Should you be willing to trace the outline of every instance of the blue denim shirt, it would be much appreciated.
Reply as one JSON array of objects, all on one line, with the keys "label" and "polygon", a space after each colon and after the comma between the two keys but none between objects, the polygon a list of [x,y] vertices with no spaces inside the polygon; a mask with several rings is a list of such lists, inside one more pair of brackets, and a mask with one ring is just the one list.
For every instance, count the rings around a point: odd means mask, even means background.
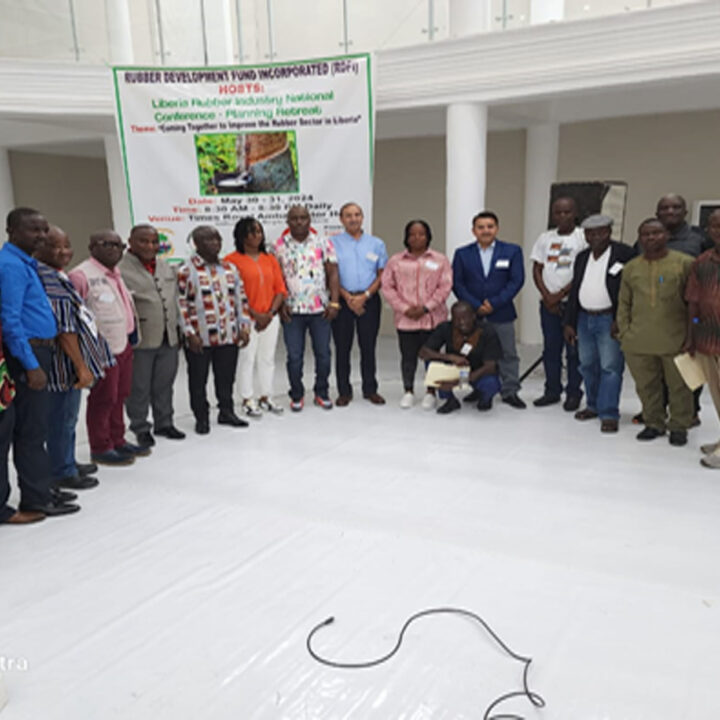
[{"label": "blue denim shirt", "polygon": [[331,237],[336,252],[340,283],[345,290],[352,293],[363,292],[375,281],[379,271],[386,266],[388,259],[384,242],[379,238],[363,233],[359,239],[354,238],[346,232]]},{"label": "blue denim shirt", "polygon": [[28,370],[39,368],[39,364],[28,341],[32,338],[51,339],[57,335],[57,326],[51,305],[37,271],[37,261],[8,241],[0,251],[0,319],[2,323],[3,339],[11,354]]}]

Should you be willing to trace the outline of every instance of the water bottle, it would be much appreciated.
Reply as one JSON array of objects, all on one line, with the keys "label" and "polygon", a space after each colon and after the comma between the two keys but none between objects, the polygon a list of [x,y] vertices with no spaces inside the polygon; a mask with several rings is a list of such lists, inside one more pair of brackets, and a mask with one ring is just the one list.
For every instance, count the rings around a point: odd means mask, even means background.
[{"label": "water bottle", "polygon": [[459,389],[462,391],[467,390],[469,385],[469,376],[470,370],[468,366],[464,366],[459,368]]}]

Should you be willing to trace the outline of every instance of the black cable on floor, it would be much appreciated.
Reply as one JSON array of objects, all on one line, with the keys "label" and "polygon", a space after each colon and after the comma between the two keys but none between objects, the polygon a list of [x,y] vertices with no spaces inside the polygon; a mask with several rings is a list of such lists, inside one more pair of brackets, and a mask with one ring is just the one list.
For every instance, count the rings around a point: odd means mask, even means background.
[{"label": "black cable on floor", "polygon": [[331,616],[314,627],[307,636],[306,645],[309,654],[318,662],[327,666],[340,669],[362,669],[377,666],[387,661],[397,653],[402,643],[407,629],[414,621],[427,616],[439,614],[453,614],[467,617],[479,623],[508,656],[524,665],[522,677],[522,690],[506,693],[499,696],[488,705],[483,716],[483,720],[524,720],[523,716],[509,713],[491,714],[500,704],[517,697],[525,697],[536,708],[545,708],[545,701],[540,695],[530,690],[528,682],[528,674],[532,658],[522,656],[514,652],[493,630],[484,619],[474,612],[459,608],[442,607],[426,609],[418,612],[409,617],[402,626],[395,646],[386,654],[373,660],[352,662],[337,661],[320,656],[312,649],[312,641],[315,634],[321,629],[330,625],[336,620]]}]

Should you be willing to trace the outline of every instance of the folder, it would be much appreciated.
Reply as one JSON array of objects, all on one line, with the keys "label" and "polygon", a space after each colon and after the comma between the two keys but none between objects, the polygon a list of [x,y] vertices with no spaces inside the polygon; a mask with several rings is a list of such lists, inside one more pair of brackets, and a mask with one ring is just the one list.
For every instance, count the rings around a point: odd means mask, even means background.
[{"label": "folder", "polygon": [[706,378],[702,367],[697,358],[692,356],[688,353],[683,353],[675,356],[674,361],[676,366],[688,388],[693,391],[707,382]]},{"label": "folder", "polygon": [[438,387],[441,382],[450,382],[459,380],[460,377],[459,368],[452,364],[443,363],[438,361],[431,361],[428,366],[425,378],[425,387]]}]

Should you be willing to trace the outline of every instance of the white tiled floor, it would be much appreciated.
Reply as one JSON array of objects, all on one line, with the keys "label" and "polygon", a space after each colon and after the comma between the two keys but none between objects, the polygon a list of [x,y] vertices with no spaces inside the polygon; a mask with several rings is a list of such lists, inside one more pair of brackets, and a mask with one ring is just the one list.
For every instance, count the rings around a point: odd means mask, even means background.
[{"label": "white tiled floor", "polygon": [[[385,665],[362,671],[333,670],[316,664],[305,651],[305,636],[314,624],[333,614],[337,623],[317,636],[317,648],[337,658],[357,660],[385,653],[408,615],[428,606],[455,605],[480,613],[515,651],[534,657],[529,684],[548,701],[543,711],[516,700],[511,706],[524,717],[552,720],[672,720],[720,717],[720,474],[699,467],[699,443],[717,439],[719,426],[706,397],[701,428],[692,431],[687,448],[671,448],[665,439],[639,444],[628,418],[639,408],[627,377],[620,434],[602,436],[596,424],[580,424],[558,407],[517,411],[499,403],[488,415],[467,406],[450,417],[397,408],[401,392],[394,339],[382,339],[380,356],[381,389],[390,402],[382,408],[357,399],[348,408],[263,418],[246,431],[214,426],[209,437],[195,437],[187,410],[184,369],[178,381],[178,424],[190,433],[183,443],[159,440],[153,455],[130,469],[102,470],[100,488],[82,494],[83,511],[78,516],[0,531],[0,654],[9,701],[2,720],[108,719],[157,720],[384,719],[422,720],[478,718],[498,693],[520,687],[521,667],[505,658],[476,625],[450,617],[430,618],[412,626],[398,655]],[[542,377],[536,374],[527,381],[522,394],[528,401],[541,393]],[[279,362],[277,389],[286,387]]]}]

